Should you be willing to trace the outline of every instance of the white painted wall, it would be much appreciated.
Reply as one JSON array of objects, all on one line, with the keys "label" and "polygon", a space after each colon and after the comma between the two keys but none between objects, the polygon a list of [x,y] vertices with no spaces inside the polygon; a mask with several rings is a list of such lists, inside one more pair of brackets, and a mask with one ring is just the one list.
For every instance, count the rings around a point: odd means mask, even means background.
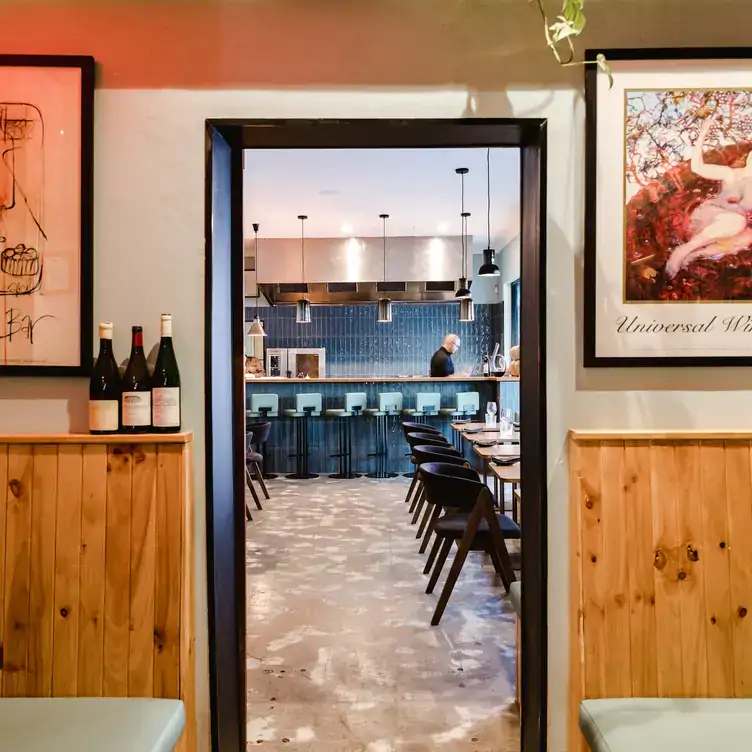
[{"label": "white painted wall", "polygon": [[[567,614],[567,492],[565,450],[566,431],[572,427],[644,428],[748,428],[751,403],[746,369],[605,371],[586,371],[581,368],[582,227],[583,207],[583,110],[579,94],[571,89],[487,93],[469,98],[465,91],[370,92],[346,91],[262,92],[238,91],[102,90],[96,97],[95,238],[95,320],[107,317],[115,323],[117,356],[127,355],[129,325],[142,322],[148,343],[157,337],[158,313],[170,309],[175,319],[176,345],[185,387],[185,425],[196,432],[196,479],[197,651],[202,749],[208,749],[205,529],[203,459],[203,275],[204,119],[211,117],[405,117],[512,116],[549,118],[547,339],[549,482],[549,608],[550,750],[564,751],[569,626]],[[5,379],[0,380],[0,432],[78,430],[85,424],[86,386],[84,382]]]}]

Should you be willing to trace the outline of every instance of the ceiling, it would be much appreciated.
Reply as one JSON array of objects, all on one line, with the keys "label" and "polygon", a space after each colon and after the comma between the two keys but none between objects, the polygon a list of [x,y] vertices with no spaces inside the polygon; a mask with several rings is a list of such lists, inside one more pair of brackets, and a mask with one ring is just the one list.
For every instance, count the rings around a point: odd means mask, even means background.
[{"label": "ceiling", "polygon": [[[305,237],[382,236],[380,213],[388,213],[387,234],[394,236],[460,235],[461,184],[455,168],[466,167],[470,169],[465,178],[465,209],[473,214],[468,221],[468,233],[485,242],[487,231],[487,149],[469,149],[275,150],[246,150],[245,155],[244,190],[245,237],[252,237],[252,222],[260,223],[259,237],[299,237],[301,232],[300,213],[308,216],[305,226]],[[491,225],[493,246],[500,249],[519,232],[520,177],[519,150],[498,148],[490,151],[491,181]]]}]

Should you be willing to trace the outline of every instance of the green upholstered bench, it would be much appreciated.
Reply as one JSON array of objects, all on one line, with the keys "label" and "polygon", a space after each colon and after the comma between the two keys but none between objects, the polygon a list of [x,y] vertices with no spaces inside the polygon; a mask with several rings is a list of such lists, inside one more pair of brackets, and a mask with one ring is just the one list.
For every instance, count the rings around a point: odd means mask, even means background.
[{"label": "green upholstered bench", "polygon": [[592,752],[665,752],[670,749],[684,752],[739,752],[750,749],[752,743],[752,699],[659,699],[625,698],[586,700],[580,704],[579,725]]}]

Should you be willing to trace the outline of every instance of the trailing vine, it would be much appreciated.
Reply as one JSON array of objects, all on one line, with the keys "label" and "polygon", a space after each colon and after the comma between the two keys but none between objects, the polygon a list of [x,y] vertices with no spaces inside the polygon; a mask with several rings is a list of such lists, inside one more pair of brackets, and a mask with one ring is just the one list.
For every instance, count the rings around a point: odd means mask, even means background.
[{"label": "trailing vine", "polygon": [[594,61],[588,61],[576,60],[576,54],[573,39],[581,34],[585,27],[586,21],[584,8],[585,0],[562,0],[562,7],[561,12],[553,23],[550,21],[544,5],[545,0],[528,0],[536,3],[543,21],[546,43],[558,63],[564,67],[579,65],[595,64],[607,75],[609,82],[609,89],[613,84],[612,72],[607,60],[603,54],[598,54]]}]

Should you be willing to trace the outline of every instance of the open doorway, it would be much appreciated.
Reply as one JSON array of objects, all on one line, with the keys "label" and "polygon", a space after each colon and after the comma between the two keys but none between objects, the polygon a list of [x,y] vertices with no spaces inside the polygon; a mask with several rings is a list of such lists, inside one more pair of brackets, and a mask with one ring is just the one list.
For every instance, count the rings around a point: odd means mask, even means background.
[{"label": "open doorway", "polygon": [[[520,401],[522,480],[525,492],[522,558],[525,586],[522,617],[522,745],[525,750],[545,749],[546,652],[545,407],[543,280],[545,123],[538,121],[476,120],[449,121],[247,122],[209,122],[207,126],[207,474],[212,712],[213,737],[216,749],[238,749],[245,740],[246,597],[245,590],[246,563],[244,491],[245,379],[244,351],[247,347],[243,297],[244,250],[243,209],[243,149],[259,150],[386,149],[474,149],[485,154],[500,148],[519,149],[521,203],[519,237],[522,270],[518,287],[515,279],[505,280],[509,297],[501,304],[507,315],[494,323],[501,329],[511,331],[516,314],[512,302],[516,293],[520,336],[531,356],[521,361]],[[296,467],[296,475],[311,475],[330,468]],[[392,474],[394,468],[376,465],[374,474]],[[277,295],[311,293],[278,288]],[[305,220],[301,220],[301,239],[305,239]],[[506,351],[511,346],[510,334],[504,342]],[[300,455],[302,444],[298,444],[294,453]]]}]

